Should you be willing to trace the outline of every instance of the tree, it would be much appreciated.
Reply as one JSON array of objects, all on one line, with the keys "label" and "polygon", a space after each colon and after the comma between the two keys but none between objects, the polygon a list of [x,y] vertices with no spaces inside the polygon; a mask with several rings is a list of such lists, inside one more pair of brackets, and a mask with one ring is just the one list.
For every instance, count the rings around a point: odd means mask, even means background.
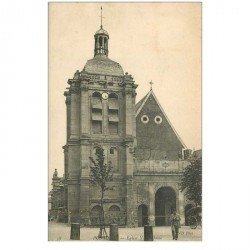
[{"label": "tree", "polygon": [[100,204],[101,208],[100,217],[100,231],[98,237],[101,238],[107,237],[107,233],[106,233],[104,221],[105,221],[104,210],[103,208],[104,198],[105,191],[114,189],[111,187],[107,186],[107,182],[109,182],[113,180],[113,176],[111,172],[112,168],[110,161],[107,165],[105,162],[104,150],[102,148],[98,148],[96,151],[96,160],[91,157],[90,158],[90,159],[92,163],[90,166],[90,182],[94,185],[100,188]]},{"label": "tree", "polygon": [[189,200],[194,202],[196,207],[202,205],[202,158],[200,158],[194,157],[191,161],[189,165],[184,169],[184,171],[183,175],[181,179],[180,188],[181,191],[184,191],[185,195]]}]

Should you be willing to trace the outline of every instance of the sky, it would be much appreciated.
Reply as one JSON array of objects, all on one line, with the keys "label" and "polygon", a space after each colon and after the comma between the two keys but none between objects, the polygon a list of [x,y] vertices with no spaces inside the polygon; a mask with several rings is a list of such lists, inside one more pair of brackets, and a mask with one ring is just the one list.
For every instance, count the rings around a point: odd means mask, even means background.
[{"label": "sky", "polygon": [[[149,81],[153,81],[153,90],[169,119],[182,140],[189,149],[201,149],[201,3],[102,3],[103,11],[103,28],[109,32],[109,58],[120,63],[124,70],[133,76],[136,84],[138,84],[136,102],[145,96],[150,89]],[[63,94],[66,88],[68,79],[72,78],[76,70],[82,70],[87,60],[93,58],[94,48],[94,34],[100,27],[100,3],[49,3],[49,10],[49,187],[55,167],[58,169],[59,176],[63,176],[64,159],[62,146],[66,144],[66,111],[65,98]]]}]

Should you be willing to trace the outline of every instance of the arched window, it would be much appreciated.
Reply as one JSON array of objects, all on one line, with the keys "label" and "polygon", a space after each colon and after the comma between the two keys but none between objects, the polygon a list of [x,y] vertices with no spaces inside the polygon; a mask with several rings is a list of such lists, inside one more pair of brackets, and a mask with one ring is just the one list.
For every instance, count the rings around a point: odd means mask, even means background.
[{"label": "arched window", "polygon": [[92,97],[96,98],[100,98],[101,100],[101,94],[98,92],[94,92],[92,95]]},{"label": "arched window", "polygon": [[120,208],[116,205],[112,205],[109,209],[110,212],[115,212],[120,211]]},{"label": "arched window", "polygon": [[99,37],[99,46],[102,47],[102,37]]},{"label": "arched window", "polygon": [[105,36],[104,41],[104,48],[107,49],[107,38]]},{"label": "arched window", "polygon": [[116,205],[112,205],[109,209],[108,217],[109,219],[108,218],[110,225],[111,223],[115,223],[119,225],[120,225],[122,221],[121,222],[121,217],[120,208]]},{"label": "arched window", "polygon": [[118,98],[117,94],[114,93],[110,93],[109,96],[109,98],[114,99],[118,99]]}]

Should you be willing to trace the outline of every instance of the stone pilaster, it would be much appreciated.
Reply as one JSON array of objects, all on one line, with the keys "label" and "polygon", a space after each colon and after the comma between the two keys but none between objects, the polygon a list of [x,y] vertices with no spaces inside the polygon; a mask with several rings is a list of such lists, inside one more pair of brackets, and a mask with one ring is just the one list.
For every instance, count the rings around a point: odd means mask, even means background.
[{"label": "stone pilaster", "polygon": [[67,131],[66,137],[67,141],[70,137],[70,132],[71,116],[71,97],[69,91],[65,91],[64,94],[64,95],[66,98],[65,102],[66,106],[66,117],[67,115],[66,122],[66,133]]},{"label": "stone pilaster", "polygon": [[68,175],[68,147],[66,144],[64,147],[63,145],[64,155],[64,172],[65,178],[67,181]]},{"label": "stone pilaster", "polygon": [[81,169],[80,188],[80,214],[84,225],[90,225],[89,211],[90,199],[89,173],[89,169],[90,159],[89,161],[90,153],[90,145],[86,144],[82,144],[84,145],[81,145]]},{"label": "stone pilaster", "polygon": [[85,80],[82,81],[81,86],[81,134],[87,135],[90,134],[90,104],[88,86],[88,80],[86,77]]},{"label": "stone pilaster", "polygon": [[71,100],[71,109],[70,114],[71,112],[70,123],[70,139],[78,139],[80,135],[80,96],[79,89],[76,85],[75,82],[73,86],[73,83],[70,88]]},{"label": "stone pilaster", "polygon": [[132,96],[132,89],[129,88],[125,90],[125,96],[126,110],[125,114],[126,118],[126,135],[128,135],[132,136],[134,132],[133,131],[133,120],[135,119],[135,115],[133,107]]},{"label": "stone pilaster", "polygon": [[87,139],[90,135],[90,110],[89,87],[88,89],[89,75],[82,75],[82,79],[80,88],[81,90],[81,102],[80,106],[81,114],[81,135],[84,140],[81,144],[80,153],[80,169],[81,167],[80,176],[80,189],[79,206],[80,206],[79,210],[79,214],[81,218],[84,225],[90,225],[89,214],[89,160],[90,154]]},{"label": "stone pilaster", "polygon": [[149,195],[149,223],[151,226],[155,226],[155,198],[154,185],[155,184],[151,183],[149,185],[149,191],[148,189]]},{"label": "stone pilaster", "polygon": [[103,115],[103,134],[107,135],[109,134],[108,121],[108,104],[107,100],[103,100],[102,103],[103,107],[102,105]]},{"label": "stone pilaster", "polygon": [[75,220],[77,215],[78,215],[79,211],[79,183],[78,179],[70,178],[69,177],[67,182],[68,188],[68,203],[68,221],[69,223]]},{"label": "stone pilaster", "polygon": [[126,164],[125,176],[126,182],[126,198],[127,224],[128,227],[133,226],[137,226],[137,212],[136,203],[134,199],[133,184],[134,159],[134,152],[136,132],[135,121],[135,88],[134,82],[132,77],[126,73],[124,77],[124,92],[123,92],[125,100],[125,130]]},{"label": "stone pilaster", "polygon": [[82,176],[80,180],[80,210],[79,210],[82,221],[84,225],[89,225],[91,224],[90,219],[90,213],[89,209],[90,203],[90,192],[89,179],[88,177],[84,177]]},{"label": "stone pilaster", "polygon": [[70,94],[70,133],[69,137],[67,141],[68,153],[68,174],[67,178],[68,192],[68,204],[69,220],[76,219],[79,212],[79,192],[80,162],[80,141],[79,143],[80,135],[80,97],[79,86],[78,81],[74,80],[69,80],[70,88],[69,92]]},{"label": "stone pilaster", "polygon": [[126,225],[129,227],[135,226],[137,225],[136,222],[137,213],[134,200],[133,189],[133,180],[132,176],[128,176],[128,174],[125,180],[126,192],[125,202],[126,200],[126,219],[127,217]]},{"label": "stone pilaster", "polygon": [[185,225],[185,200],[184,193],[179,190],[178,192],[179,200],[178,198],[179,202],[179,212],[178,210],[181,220],[181,225]]}]

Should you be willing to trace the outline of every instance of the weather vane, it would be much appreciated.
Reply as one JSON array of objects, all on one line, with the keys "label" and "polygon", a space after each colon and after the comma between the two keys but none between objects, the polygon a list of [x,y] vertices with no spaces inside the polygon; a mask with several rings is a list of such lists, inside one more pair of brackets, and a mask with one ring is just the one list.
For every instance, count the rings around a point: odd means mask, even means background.
[{"label": "weather vane", "polygon": [[150,90],[152,90],[152,85],[154,84],[152,81],[152,79],[149,83],[151,86],[150,85]]}]

